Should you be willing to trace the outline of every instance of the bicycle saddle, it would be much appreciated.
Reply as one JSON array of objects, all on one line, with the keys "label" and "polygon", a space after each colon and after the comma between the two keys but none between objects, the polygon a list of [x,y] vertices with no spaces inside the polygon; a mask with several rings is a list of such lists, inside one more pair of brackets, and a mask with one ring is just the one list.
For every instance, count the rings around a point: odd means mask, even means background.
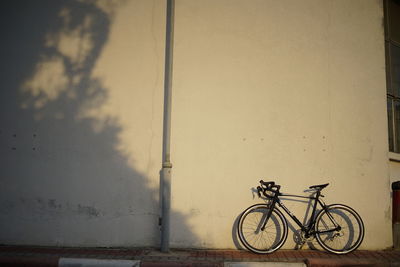
[{"label": "bicycle saddle", "polygon": [[329,185],[329,183],[325,183],[327,184],[315,185],[313,185],[308,188],[313,189],[321,190]]}]

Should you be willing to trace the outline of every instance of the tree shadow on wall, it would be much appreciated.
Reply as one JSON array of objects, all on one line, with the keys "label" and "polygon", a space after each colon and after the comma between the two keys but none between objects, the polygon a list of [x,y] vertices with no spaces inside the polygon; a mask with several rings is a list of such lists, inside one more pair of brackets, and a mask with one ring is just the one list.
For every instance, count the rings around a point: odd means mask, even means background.
[{"label": "tree shadow on wall", "polygon": [[[149,177],[137,171],[128,161],[128,155],[117,148],[122,145],[118,135],[124,130],[117,117],[107,116],[100,119],[93,115],[106,101],[109,95],[109,89],[93,76],[93,69],[108,40],[116,2],[121,5],[121,1],[57,1],[51,0],[29,1],[14,0],[1,2],[0,14],[1,54],[0,69],[2,76],[0,83],[0,155],[1,159],[0,216],[0,244],[68,246],[158,246],[160,236],[158,222],[159,212],[158,187],[150,184]],[[188,240],[195,239],[185,222],[185,215],[173,211],[171,215],[175,218],[189,235]]]}]

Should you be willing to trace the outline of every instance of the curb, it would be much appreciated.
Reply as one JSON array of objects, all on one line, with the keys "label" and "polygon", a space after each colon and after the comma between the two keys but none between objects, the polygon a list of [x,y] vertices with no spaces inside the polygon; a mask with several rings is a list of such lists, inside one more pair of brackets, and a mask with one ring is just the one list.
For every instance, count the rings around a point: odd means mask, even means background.
[{"label": "curb", "polygon": [[140,261],[138,260],[126,260],[104,259],[97,259],[77,258],[60,258],[58,262],[58,267],[113,267],[140,267]]}]

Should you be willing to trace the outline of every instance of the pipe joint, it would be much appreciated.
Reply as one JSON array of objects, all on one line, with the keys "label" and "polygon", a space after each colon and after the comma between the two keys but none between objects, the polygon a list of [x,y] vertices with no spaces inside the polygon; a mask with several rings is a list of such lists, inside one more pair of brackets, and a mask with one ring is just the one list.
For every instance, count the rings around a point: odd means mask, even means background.
[{"label": "pipe joint", "polygon": [[162,164],[162,168],[172,168],[172,163],[170,162],[165,162]]}]

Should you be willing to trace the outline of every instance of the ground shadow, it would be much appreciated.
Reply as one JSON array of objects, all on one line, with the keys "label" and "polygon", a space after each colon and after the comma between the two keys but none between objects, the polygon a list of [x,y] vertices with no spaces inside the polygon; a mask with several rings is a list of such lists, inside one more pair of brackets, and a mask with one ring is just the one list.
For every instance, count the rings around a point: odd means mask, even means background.
[{"label": "ground shadow", "polygon": [[[35,1],[9,0],[1,2],[0,14],[1,54],[0,70],[2,74],[0,96],[0,155],[2,163],[0,197],[0,244],[70,246],[159,246],[159,215],[158,188],[149,185],[149,177],[134,168],[127,160],[127,155],[117,148],[122,145],[118,137],[124,129],[117,118],[108,115],[100,121],[93,117],[81,115],[88,110],[95,112],[97,107],[103,106],[109,95],[109,89],[97,78],[92,75],[93,69],[108,40],[113,16],[113,1],[45,0]],[[185,216],[177,212],[171,213],[180,223],[180,227],[186,227]],[[184,229],[189,234],[191,229]]]}]

